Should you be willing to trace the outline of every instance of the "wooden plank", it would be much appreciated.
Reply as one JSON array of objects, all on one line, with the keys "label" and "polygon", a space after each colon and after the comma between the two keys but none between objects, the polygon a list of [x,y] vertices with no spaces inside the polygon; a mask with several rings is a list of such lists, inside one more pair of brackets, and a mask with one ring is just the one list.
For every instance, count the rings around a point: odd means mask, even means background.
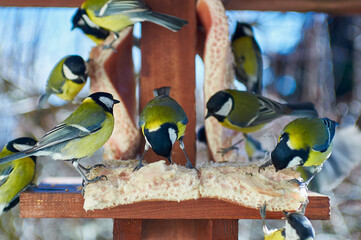
[{"label": "wooden plank", "polygon": [[113,240],[121,240],[126,239],[139,240],[141,239],[142,227],[142,220],[138,219],[114,219],[113,232]]},{"label": "wooden plank", "polygon": [[238,220],[232,219],[217,219],[215,220],[209,220],[212,230],[212,237],[208,239],[221,240],[234,240],[238,239]]},{"label": "wooden plank", "polygon": [[323,12],[333,14],[357,14],[361,13],[361,1],[357,0],[244,0],[240,1],[234,0],[223,0],[226,10],[247,10],[270,11],[288,11],[307,12],[311,11],[316,12]]},{"label": "wooden plank", "polygon": [[[307,11],[323,12],[333,14],[361,14],[361,1],[357,0],[308,0],[245,0],[241,1],[233,0],[223,0],[226,10],[248,10],[271,11],[288,11],[309,12]],[[18,0],[14,1],[4,0],[0,0],[0,6],[29,7],[79,7],[84,0]],[[148,4],[153,8],[150,0]],[[175,1],[168,1],[172,3]]]},{"label": "wooden plank", "polygon": [[[260,219],[259,210],[246,207],[220,200],[204,198],[196,200],[190,200],[178,202],[168,201],[150,201],[118,206],[107,209],[90,211],[86,212],[83,208],[84,201],[82,196],[76,185],[56,185],[51,187],[52,189],[45,188],[38,190],[29,190],[20,194],[20,216],[24,218],[102,218],[125,219]],[[309,193],[309,204],[307,208],[306,215],[309,219],[316,220],[328,220],[330,217],[330,206],[329,197],[314,193]],[[267,212],[267,219],[281,219],[283,216],[283,212]]]},{"label": "wooden plank", "polygon": [[[170,96],[176,100],[181,105],[185,111],[189,120],[186,130],[184,141],[185,145],[185,149],[190,160],[194,165],[195,159],[195,141],[196,137],[195,124],[196,119],[195,102],[195,61],[196,29],[195,0],[179,0],[175,1],[147,0],[146,3],[151,6],[153,11],[169,14],[187,20],[188,24],[182,28],[179,32],[173,32],[169,30],[152,23],[146,22],[142,24],[142,36],[140,44],[142,55],[142,63],[140,83],[140,111],[153,97],[153,89],[165,86],[171,86]],[[177,142],[173,149],[172,158],[175,163],[184,165],[186,161],[183,153],[179,147]],[[150,149],[144,158],[149,162],[159,161],[159,157]]]},{"label": "wooden plank", "polygon": [[13,7],[80,7],[84,0],[0,0],[0,6]]}]

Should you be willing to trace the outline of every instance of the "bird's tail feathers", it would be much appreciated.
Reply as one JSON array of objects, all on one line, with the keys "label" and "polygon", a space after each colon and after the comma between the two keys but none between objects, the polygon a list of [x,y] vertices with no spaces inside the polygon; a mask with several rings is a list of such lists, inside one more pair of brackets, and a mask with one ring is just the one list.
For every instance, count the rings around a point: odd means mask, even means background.
[{"label": "bird's tail feathers", "polygon": [[164,27],[172,31],[176,32],[180,30],[184,25],[188,24],[188,21],[185,20],[180,18],[164,14],[155,12],[148,12],[150,13],[145,16],[144,15],[145,20],[149,21]]},{"label": "bird's tail feathers", "polygon": [[289,115],[295,116],[299,116],[310,117],[314,118],[318,117],[318,113],[313,103],[307,102],[305,103],[289,103],[285,104],[287,110],[286,110]]},{"label": "bird's tail feathers", "polygon": [[33,155],[30,153],[25,152],[27,151],[21,151],[23,152],[18,152],[7,156],[3,158],[0,158],[0,164],[2,164],[10,162],[14,160],[23,158]]},{"label": "bird's tail feathers", "polygon": [[51,94],[46,93],[42,95],[41,96],[39,100],[38,107],[38,109],[41,109],[47,100],[49,99],[50,95]]},{"label": "bird's tail feathers", "polygon": [[169,96],[170,91],[171,87],[163,87],[159,88],[153,90],[154,97],[161,96],[159,95],[164,95]]}]

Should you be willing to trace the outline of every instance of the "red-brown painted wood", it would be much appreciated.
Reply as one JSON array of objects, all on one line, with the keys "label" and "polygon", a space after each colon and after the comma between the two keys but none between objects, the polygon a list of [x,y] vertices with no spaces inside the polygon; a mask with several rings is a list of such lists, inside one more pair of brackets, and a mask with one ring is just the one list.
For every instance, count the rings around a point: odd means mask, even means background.
[{"label": "red-brown painted wood", "polygon": [[[90,211],[86,212],[83,208],[84,200],[76,185],[53,185],[51,190],[41,187],[41,190],[29,190],[20,194],[20,216],[24,218],[102,218],[125,219],[222,219],[261,219],[258,209],[249,208],[217,199],[202,198],[197,200],[190,200],[178,202],[170,201],[150,201],[142,202],[126,205],[122,205],[107,209]],[[309,202],[306,212],[306,216],[312,220],[328,220],[330,217],[330,206],[329,197],[315,193],[309,193]],[[284,216],[282,212],[273,212],[269,211],[267,214],[267,219],[280,219]]]},{"label": "red-brown painted wood", "polygon": [[[195,159],[195,141],[196,137],[195,130],[195,122],[196,118],[195,109],[195,58],[196,36],[196,29],[195,0],[176,0],[172,1],[152,0],[147,0],[146,3],[151,6],[153,11],[169,14],[187,20],[188,24],[182,28],[179,32],[173,32],[155,24],[146,22],[142,24],[142,36],[140,44],[142,55],[142,63],[140,83],[140,111],[153,97],[153,89],[165,86],[171,86],[170,96],[176,100],[181,105],[185,111],[189,120],[187,126],[184,140],[185,144],[185,149],[190,160],[194,165]],[[173,147],[172,159],[175,163],[184,165],[187,161],[177,142]],[[159,157],[150,149],[145,156],[147,162],[159,161]]]}]

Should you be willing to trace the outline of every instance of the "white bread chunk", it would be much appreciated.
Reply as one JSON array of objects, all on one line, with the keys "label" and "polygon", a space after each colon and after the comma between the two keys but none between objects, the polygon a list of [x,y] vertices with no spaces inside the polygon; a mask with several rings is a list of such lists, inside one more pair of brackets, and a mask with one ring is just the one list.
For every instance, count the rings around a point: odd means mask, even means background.
[{"label": "white bread chunk", "polygon": [[138,171],[133,172],[133,169],[136,165],[138,161],[113,161],[118,165],[113,169],[100,167],[92,170],[88,175],[90,179],[102,175],[107,176],[107,180],[90,183],[85,188],[84,201],[84,210],[89,210],[109,208],[114,206],[152,200],[179,201],[202,198],[215,198],[220,199],[251,208],[257,208],[266,201],[268,211],[278,211],[285,210],[289,211],[298,209],[303,202],[307,199],[307,194],[305,189],[299,189],[298,185],[288,180],[300,177],[298,173],[289,169],[282,171],[276,173],[273,167],[267,168],[259,174],[257,165],[244,165],[224,163],[208,163],[199,169],[200,173],[193,169],[189,169],[175,164],[171,165],[166,165],[164,160],[145,165]]},{"label": "white bread chunk", "polygon": [[[204,104],[206,104],[210,97],[220,90],[230,88],[234,88],[233,84],[234,80],[234,60],[229,39],[229,30],[228,19],[222,1],[216,0],[199,0],[197,3],[197,15],[206,32],[206,40],[204,44],[204,53],[203,57],[204,65]],[[236,131],[226,128],[219,124],[215,118],[211,117],[205,120],[205,126],[208,145],[214,161],[219,162],[233,162],[237,161],[241,162],[245,162],[247,158],[244,151],[230,151],[226,154],[216,154],[219,149],[228,147],[242,138],[242,134]],[[243,148],[243,145],[238,146]]]},{"label": "white bread chunk", "polygon": [[85,199],[84,206],[85,210],[103,209],[119,205],[128,204],[141,201],[154,200],[179,201],[199,198],[199,178],[195,169],[191,170],[175,164],[171,165],[166,165],[164,159],[144,166],[140,170],[133,172],[133,169],[136,165],[138,161],[123,161],[127,164],[114,169],[100,168],[93,169],[88,176],[90,179],[100,175],[107,175],[107,180],[86,185],[84,197]]},{"label": "white bread chunk", "polygon": [[200,194],[202,197],[217,198],[251,208],[257,208],[265,202],[267,203],[267,210],[272,211],[293,210],[298,209],[307,198],[307,194],[306,189],[299,189],[298,185],[288,180],[300,178],[298,172],[288,169],[276,173],[274,167],[269,167],[259,173],[258,166],[254,164],[250,165],[228,164],[212,163],[199,169],[201,174],[200,181]]}]

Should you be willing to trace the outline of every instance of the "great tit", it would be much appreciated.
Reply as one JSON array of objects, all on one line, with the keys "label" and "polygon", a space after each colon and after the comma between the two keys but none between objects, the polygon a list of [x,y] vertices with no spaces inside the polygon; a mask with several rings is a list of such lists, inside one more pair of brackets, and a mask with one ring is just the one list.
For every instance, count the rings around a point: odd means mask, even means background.
[{"label": "great tit", "polygon": [[52,70],[50,75],[47,81],[46,93],[41,96],[39,100],[38,106],[39,110],[45,103],[52,93],[60,98],[67,101],[72,101],[80,91],[86,83],[87,77],[87,70],[85,62],[81,56],[75,55],[69,55],[71,56],[66,56],[59,61]]},{"label": "great tit", "polygon": [[84,9],[78,8],[72,19],[72,25],[73,23],[72,29],[77,28],[81,29],[87,37],[88,37],[98,45],[102,43],[110,34],[110,31],[100,27],[91,21],[89,17]]},{"label": "great tit", "polygon": [[[206,106],[208,111],[205,118],[212,116],[216,118],[222,126],[247,134],[253,132],[260,130],[266,124],[282,116],[287,115],[314,117],[318,115],[312,103],[293,103],[295,104],[288,103],[282,104],[262,96],[249,92],[230,89],[225,89],[214,94],[208,101]],[[239,143],[238,141],[236,144],[228,148],[220,150],[223,155],[230,150],[235,149],[235,145]]]},{"label": "great tit", "polygon": [[312,179],[322,168],[323,163],[328,159],[332,151],[332,143],[335,133],[335,129],[338,123],[327,118],[298,118],[285,126],[280,136],[277,144],[275,148],[271,153],[271,162],[277,171],[286,168],[302,166],[306,167],[317,166],[318,170],[306,181],[307,185]]},{"label": "great tit", "polygon": [[94,23],[99,26],[113,32],[119,32],[125,28],[138,22],[148,21],[160,25],[173,31],[179,31],[182,27],[188,23],[187,21],[179,18],[160,13],[154,12],[141,0],[87,0],[82,4],[81,8],[86,10],[87,14]]},{"label": "great tit", "polygon": [[82,166],[79,161],[92,155],[108,140],[112,133],[114,125],[113,110],[113,105],[120,102],[115,100],[111,94],[103,92],[98,92],[89,95],[77,109],[66,119],[44,135],[34,146],[28,150],[13,154],[7,157],[0,159],[0,164],[12,161],[16,159],[32,156],[49,156],[56,160],[69,160],[87,183],[98,181],[102,176],[89,180],[81,170],[89,170]]},{"label": "great tit", "polygon": [[251,136],[249,135],[248,134],[245,140],[245,149],[248,157],[251,161],[257,159],[261,159],[265,156],[266,152],[262,147],[261,143]]},{"label": "great tit", "polygon": [[237,80],[242,83],[246,86],[247,90],[261,95],[262,89],[262,75],[263,71],[262,56],[259,45],[257,43],[254,37],[252,28],[249,24],[237,22],[236,29],[232,37],[231,42],[232,51],[234,56],[235,62],[235,72]]},{"label": "great tit", "polygon": [[[0,165],[0,174],[1,172],[0,181],[0,216],[3,212],[7,211],[16,206],[19,201],[19,193],[23,191],[30,186],[35,176],[36,156],[24,157],[26,158],[19,159],[6,163]],[[22,138],[18,138],[8,142],[4,148],[0,153],[1,158],[5,157],[20,151],[26,150],[32,147],[36,144],[36,140],[30,138],[24,137]]]},{"label": "great tit", "polygon": [[151,147],[155,153],[167,158],[170,163],[172,163],[171,154],[174,143],[179,140],[180,147],[183,151],[187,160],[186,167],[189,168],[194,168],[189,160],[184,148],[184,144],[183,139],[186,128],[186,124],[188,123],[188,119],[183,109],[174,99],[169,96],[170,87],[163,87],[158,89],[153,89],[154,98],[147,103],[140,115],[139,125],[145,138],[145,145],[143,155],[142,155],[138,164],[134,170],[138,170],[143,166],[142,161],[145,154],[149,149]]},{"label": "great tit", "polygon": [[263,222],[263,226],[264,238],[266,240],[283,240],[287,239],[298,240],[313,240],[315,237],[315,232],[313,227],[310,221],[303,214],[298,212],[290,213],[283,211],[285,215],[286,219],[285,228],[275,229],[269,230],[265,224],[266,210],[266,204],[260,207],[260,211]]}]

